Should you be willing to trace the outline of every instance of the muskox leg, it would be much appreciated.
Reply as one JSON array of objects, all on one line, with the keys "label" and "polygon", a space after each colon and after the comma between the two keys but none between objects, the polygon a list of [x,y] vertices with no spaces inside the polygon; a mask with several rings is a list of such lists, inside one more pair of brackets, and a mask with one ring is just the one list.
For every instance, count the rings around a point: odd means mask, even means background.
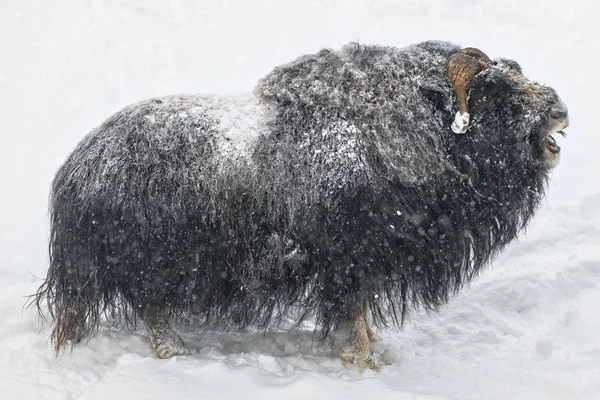
[{"label": "muskox leg", "polygon": [[368,326],[368,323],[366,327],[367,333],[367,337],[368,335],[369,341],[373,344],[379,342],[380,340],[379,336]]},{"label": "muskox leg", "polygon": [[179,355],[189,355],[196,354],[197,350],[186,346],[182,339],[173,329],[170,325],[167,317],[164,312],[161,312],[158,307],[149,307],[141,314],[141,318],[150,336],[151,348],[158,358],[164,359]]},{"label": "muskox leg", "polygon": [[376,334],[368,325],[369,307],[367,300],[361,300],[353,313],[344,320],[339,328],[348,335],[350,345],[342,350],[340,357],[344,362],[349,362],[355,364],[362,369],[366,368],[377,369],[381,368],[381,363],[373,359],[372,344],[379,340]]}]

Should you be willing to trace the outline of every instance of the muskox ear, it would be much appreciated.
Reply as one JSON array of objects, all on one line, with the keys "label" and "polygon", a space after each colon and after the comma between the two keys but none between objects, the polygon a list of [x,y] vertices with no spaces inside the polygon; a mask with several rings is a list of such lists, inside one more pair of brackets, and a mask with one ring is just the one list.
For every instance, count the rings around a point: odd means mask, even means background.
[{"label": "muskox ear", "polygon": [[428,99],[437,109],[441,110],[445,110],[449,99],[449,91],[448,87],[432,79],[425,79],[420,83],[419,89],[426,99]]}]

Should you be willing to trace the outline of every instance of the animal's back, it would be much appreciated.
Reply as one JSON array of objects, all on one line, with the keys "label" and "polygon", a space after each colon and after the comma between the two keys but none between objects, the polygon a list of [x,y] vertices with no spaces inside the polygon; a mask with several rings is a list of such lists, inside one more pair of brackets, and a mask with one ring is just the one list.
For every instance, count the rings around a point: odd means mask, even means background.
[{"label": "animal's back", "polygon": [[[83,201],[106,195],[111,197],[120,195],[151,199],[155,196],[170,196],[176,198],[184,195],[179,192],[184,190],[195,191],[200,190],[199,184],[215,179],[216,175],[248,161],[248,148],[262,131],[260,105],[254,96],[203,96],[192,95],[157,98],[130,105],[112,116],[83,139],[61,168],[55,181],[55,191],[71,183]],[[129,189],[140,185],[140,191],[133,192]]]}]

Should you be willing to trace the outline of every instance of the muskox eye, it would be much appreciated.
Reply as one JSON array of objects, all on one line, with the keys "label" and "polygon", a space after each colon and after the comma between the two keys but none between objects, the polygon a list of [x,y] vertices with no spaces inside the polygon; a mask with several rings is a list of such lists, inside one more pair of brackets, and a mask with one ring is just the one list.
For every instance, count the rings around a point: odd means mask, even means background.
[{"label": "muskox eye", "polygon": [[490,110],[495,106],[495,102],[497,91],[495,87],[489,87],[484,90],[478,93],[473,94],[472,102],[472,106],[474,106],[488,110]]}]

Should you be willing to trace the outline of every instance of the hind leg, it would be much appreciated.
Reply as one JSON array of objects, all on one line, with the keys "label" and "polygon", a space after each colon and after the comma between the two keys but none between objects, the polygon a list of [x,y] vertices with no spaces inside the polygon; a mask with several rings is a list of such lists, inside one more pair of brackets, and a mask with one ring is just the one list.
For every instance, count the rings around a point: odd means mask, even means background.
[{"label": "hind leg", "polygon": [[187,346],[180,337],[173,329],[169,323],[167,316],[156,308],[150,308],[142,313],[141,318],[150,336],[151,348],[158,358],[164,359],[179,355],[189,355],[196,354],[198,350]]}]

